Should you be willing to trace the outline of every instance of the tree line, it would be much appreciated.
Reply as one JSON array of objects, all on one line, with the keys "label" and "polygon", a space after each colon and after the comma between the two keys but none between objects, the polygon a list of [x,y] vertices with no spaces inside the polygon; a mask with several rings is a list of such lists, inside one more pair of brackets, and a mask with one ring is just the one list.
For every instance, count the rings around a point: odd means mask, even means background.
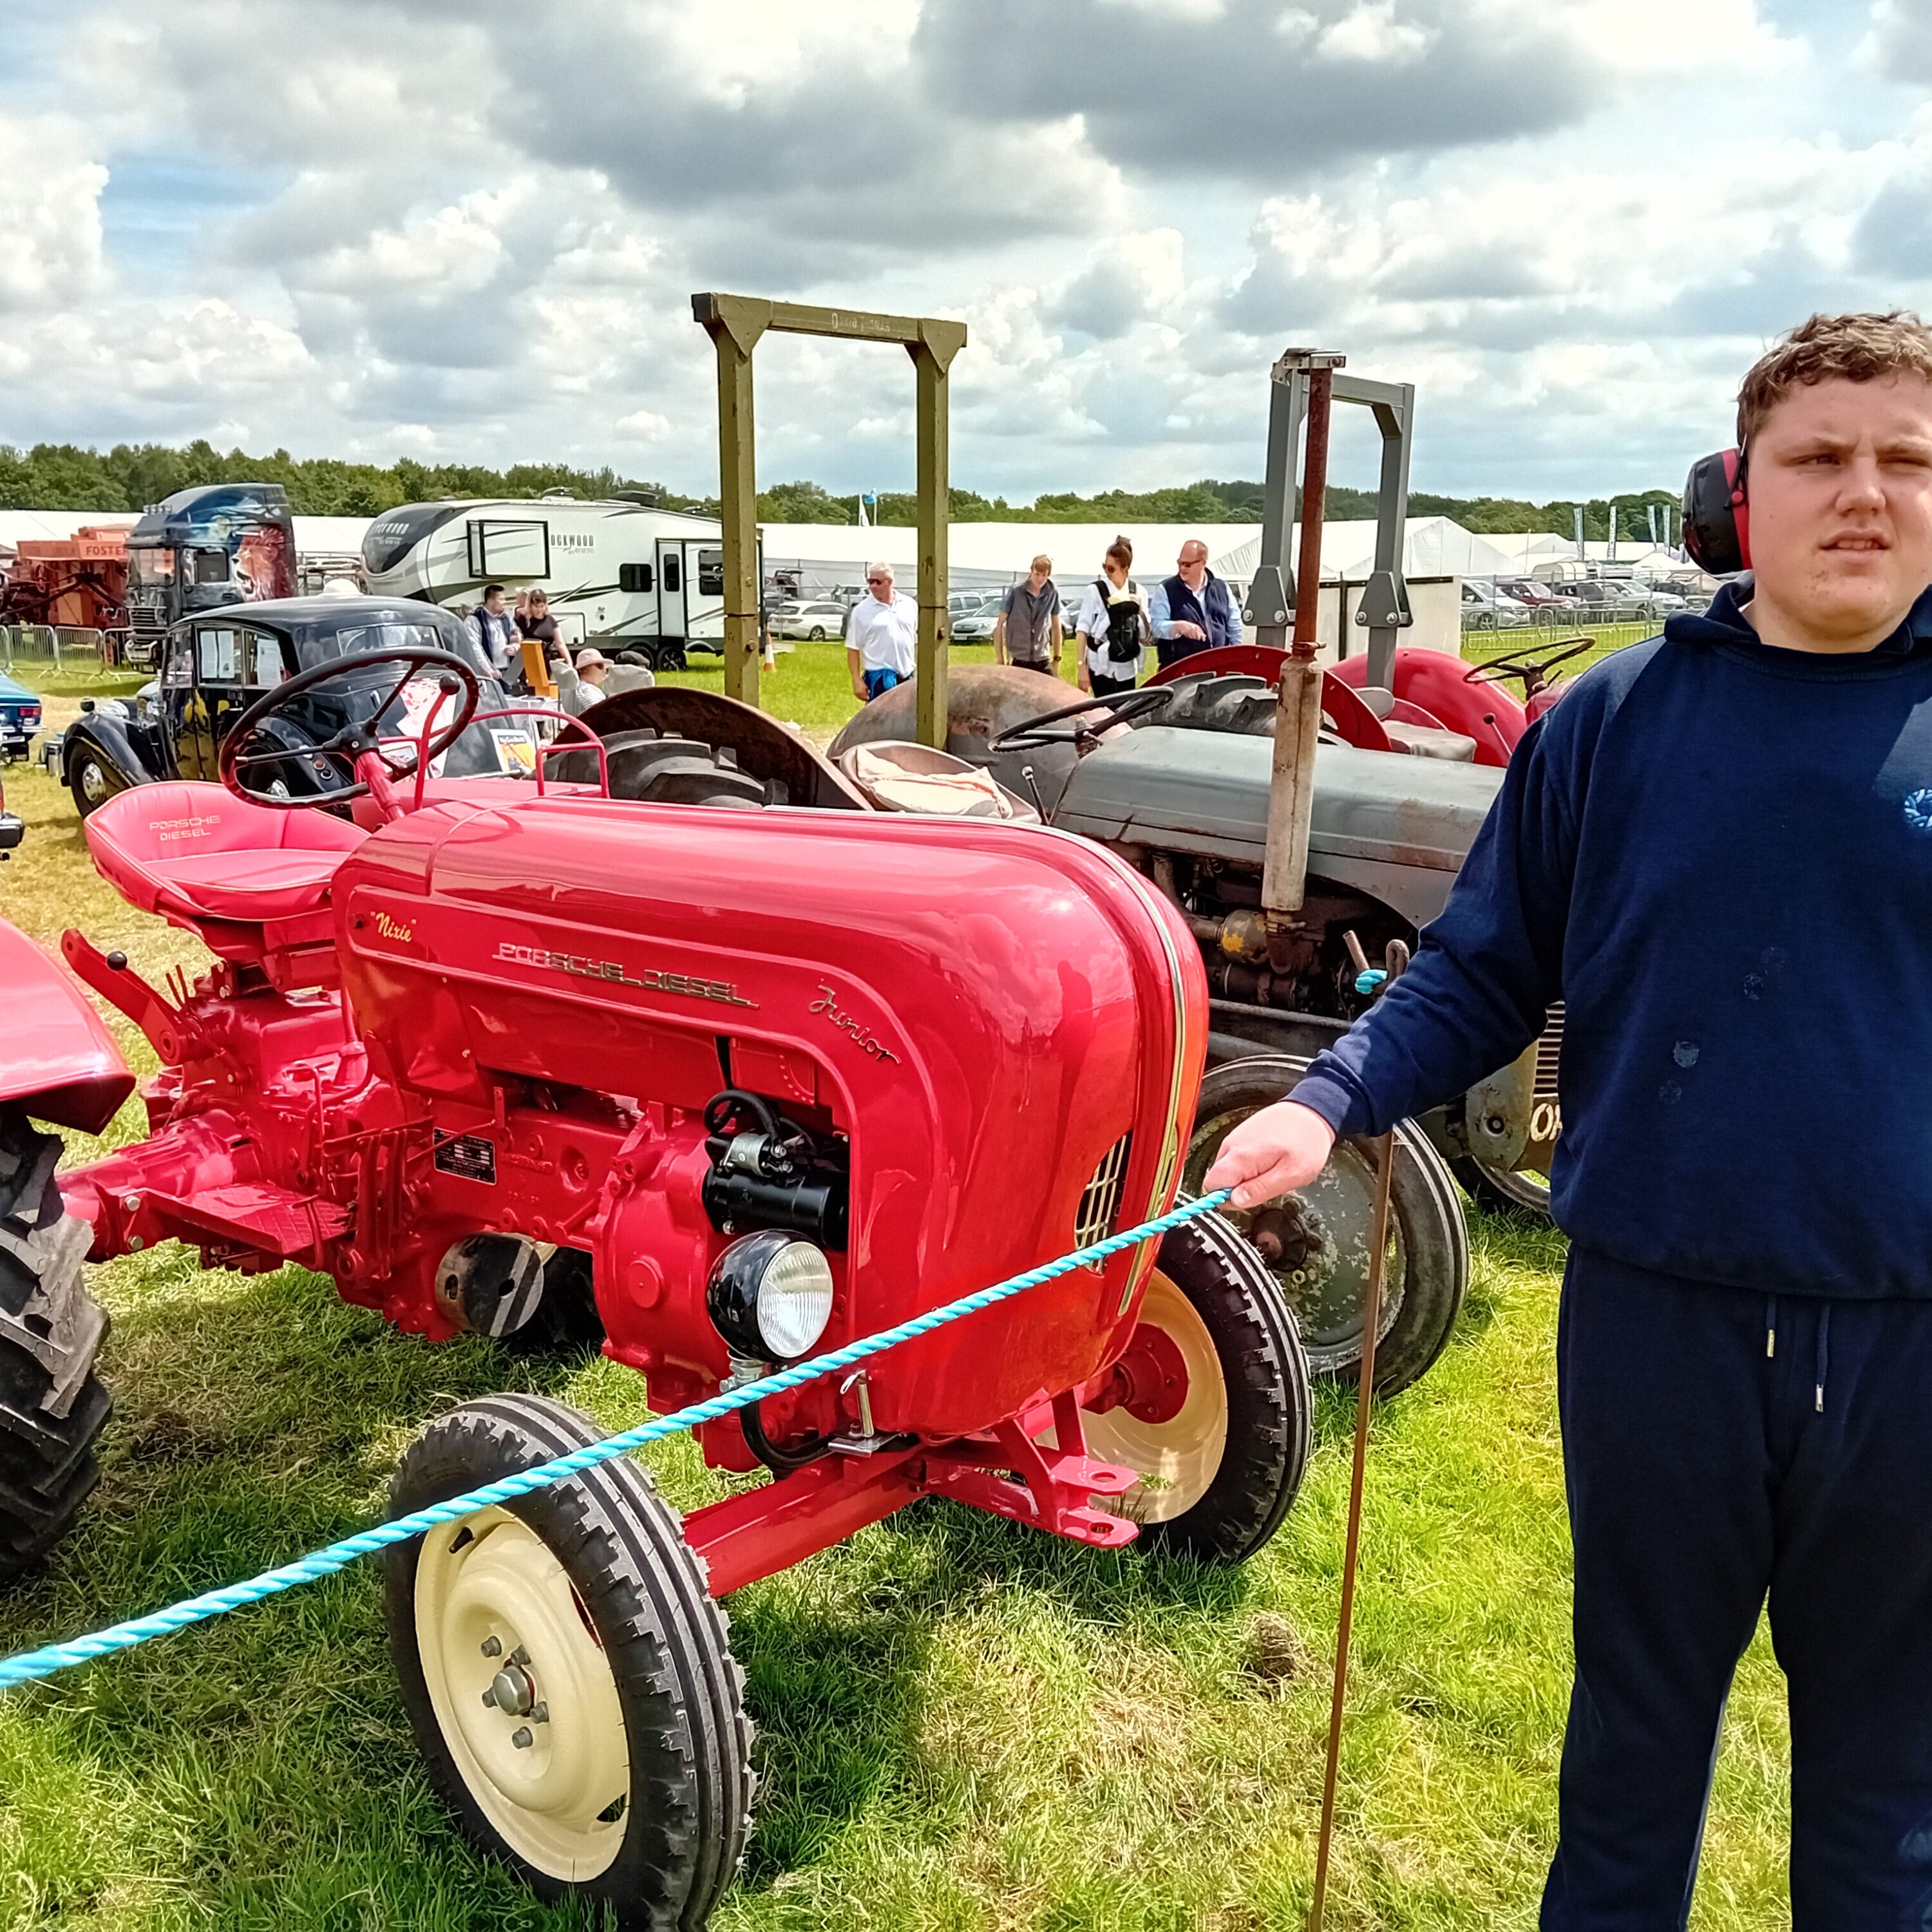
[{"label": "tree line", "polygon": [[[105,452],[70,445],[0,446],[0,508],[92,510],[131,514],[182,488],[226,481],[280,483],[296,514],[369,517],[400,505],[452,496],[529,498],[554,490],[590,500],[619,492],[646,493],[666,508],[716,512],[716,498],[686,495],[662,483],[626,477],[612,469],[525,463],[500,470],[470,464],[427,465],[406,458],[386,466],[321,458],[295,459],[284,448],[260,457],[196,441],[179,448],[156,444],[118,444]],[[950,491],[952,520],[1057,523],[1258,523],[1262,485],[1247,480],[1207,479],[1148,491],[1048,492],[1024,504],[960,488]],[[1480,534],[1573,530],[1577,502],[1412,493],[1411,515],[1443,515]],[[776,522],[856,524],[860,520],[860,496],[831,493],[813,481],[780,482],[758,494],[760,518]],[[1618,534],[1634,538],[1646,530],[1645,504],[1676,504],[1676,493],[1659,489],[1618,497]],[[1340,521],[1372,518],[1373,493],[1332,484],[1324,494],[1325,516]],[[867,509],[871,521],[908,526],[916,520],[916,498],[910,493],[882,493]],[[1600,540],[1610,536],[1610,502],[1599,498],[1583,504],[1586,535]]]}]

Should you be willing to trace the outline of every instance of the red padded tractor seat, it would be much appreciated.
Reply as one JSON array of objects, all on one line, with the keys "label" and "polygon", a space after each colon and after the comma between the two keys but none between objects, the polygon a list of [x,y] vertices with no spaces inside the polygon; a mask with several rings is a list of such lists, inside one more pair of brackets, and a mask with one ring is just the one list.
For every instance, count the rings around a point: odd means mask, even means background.
[{"label": "red padded tractor seat", "polygon": [[97,868],[131,904],[178,922],[266,922],[296,919],[323,909],[337,866],[369,836],[363,830],[319,809],[280,810],[244,802],[216,783],[178,781],[140,785],[104,802],[85,821],[85,833]]}]

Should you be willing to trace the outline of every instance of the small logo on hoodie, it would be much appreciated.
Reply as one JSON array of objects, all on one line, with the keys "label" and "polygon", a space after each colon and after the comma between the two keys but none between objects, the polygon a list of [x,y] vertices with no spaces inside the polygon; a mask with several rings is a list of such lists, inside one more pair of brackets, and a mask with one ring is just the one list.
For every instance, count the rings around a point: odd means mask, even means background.
[{"label": "small logo on hoodie", "polygon": [[1908,794],[1903,800],[1903,809],[1906,824],[1914,831],[1922,833],[1932,833],[1932,788],[1922,788]]}]

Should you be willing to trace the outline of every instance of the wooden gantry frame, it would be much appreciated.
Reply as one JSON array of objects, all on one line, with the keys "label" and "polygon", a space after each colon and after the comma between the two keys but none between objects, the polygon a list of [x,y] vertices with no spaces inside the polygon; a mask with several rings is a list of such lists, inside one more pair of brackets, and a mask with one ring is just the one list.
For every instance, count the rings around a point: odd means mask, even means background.
[{"label": "wooden gantry frame", "polygon": [[820,307],[715,292],[692,296],[693,315],[712,337],[717,353],[721,470],[720,509],[724,581],[724,686],[728,696],[758,705],[762,650],[755,479],[752,358],[757,343],[768,330],[844,340],[898,343],[908,351],[916,371],[918,634],[916,682],[917,737],[937,748],[945,746],[948,719],[946,664],[950,470],[948,383],[950,364],[967,340],[967,326],[958,321]]}]

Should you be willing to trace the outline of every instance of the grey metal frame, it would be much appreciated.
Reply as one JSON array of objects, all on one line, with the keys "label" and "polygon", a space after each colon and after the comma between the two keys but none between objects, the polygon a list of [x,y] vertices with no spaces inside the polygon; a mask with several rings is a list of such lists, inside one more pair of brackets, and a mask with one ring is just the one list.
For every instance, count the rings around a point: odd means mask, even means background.
[{"label": "grey metal frame", "polygon": [[[1349,375],[1337,368],[1329,376],[1332,400],[1366,406],[1373,414],[1382,440],[1374,562],[1356,619],[1368,632],[1367,682],[1383,690],[1392,689],[1393,652],[1399,632],[1414,622],[1403,566],[1414,387]],[[1290,350],[1273,367],[1258,566],[1251,583],[1243,619],[1257,628],[1259,644],[1287,650],[1296,602],[1296,582],[1288,553],[1294,528],[1296,459],[1307,413],[1312,370],[1306,351]]]}]

